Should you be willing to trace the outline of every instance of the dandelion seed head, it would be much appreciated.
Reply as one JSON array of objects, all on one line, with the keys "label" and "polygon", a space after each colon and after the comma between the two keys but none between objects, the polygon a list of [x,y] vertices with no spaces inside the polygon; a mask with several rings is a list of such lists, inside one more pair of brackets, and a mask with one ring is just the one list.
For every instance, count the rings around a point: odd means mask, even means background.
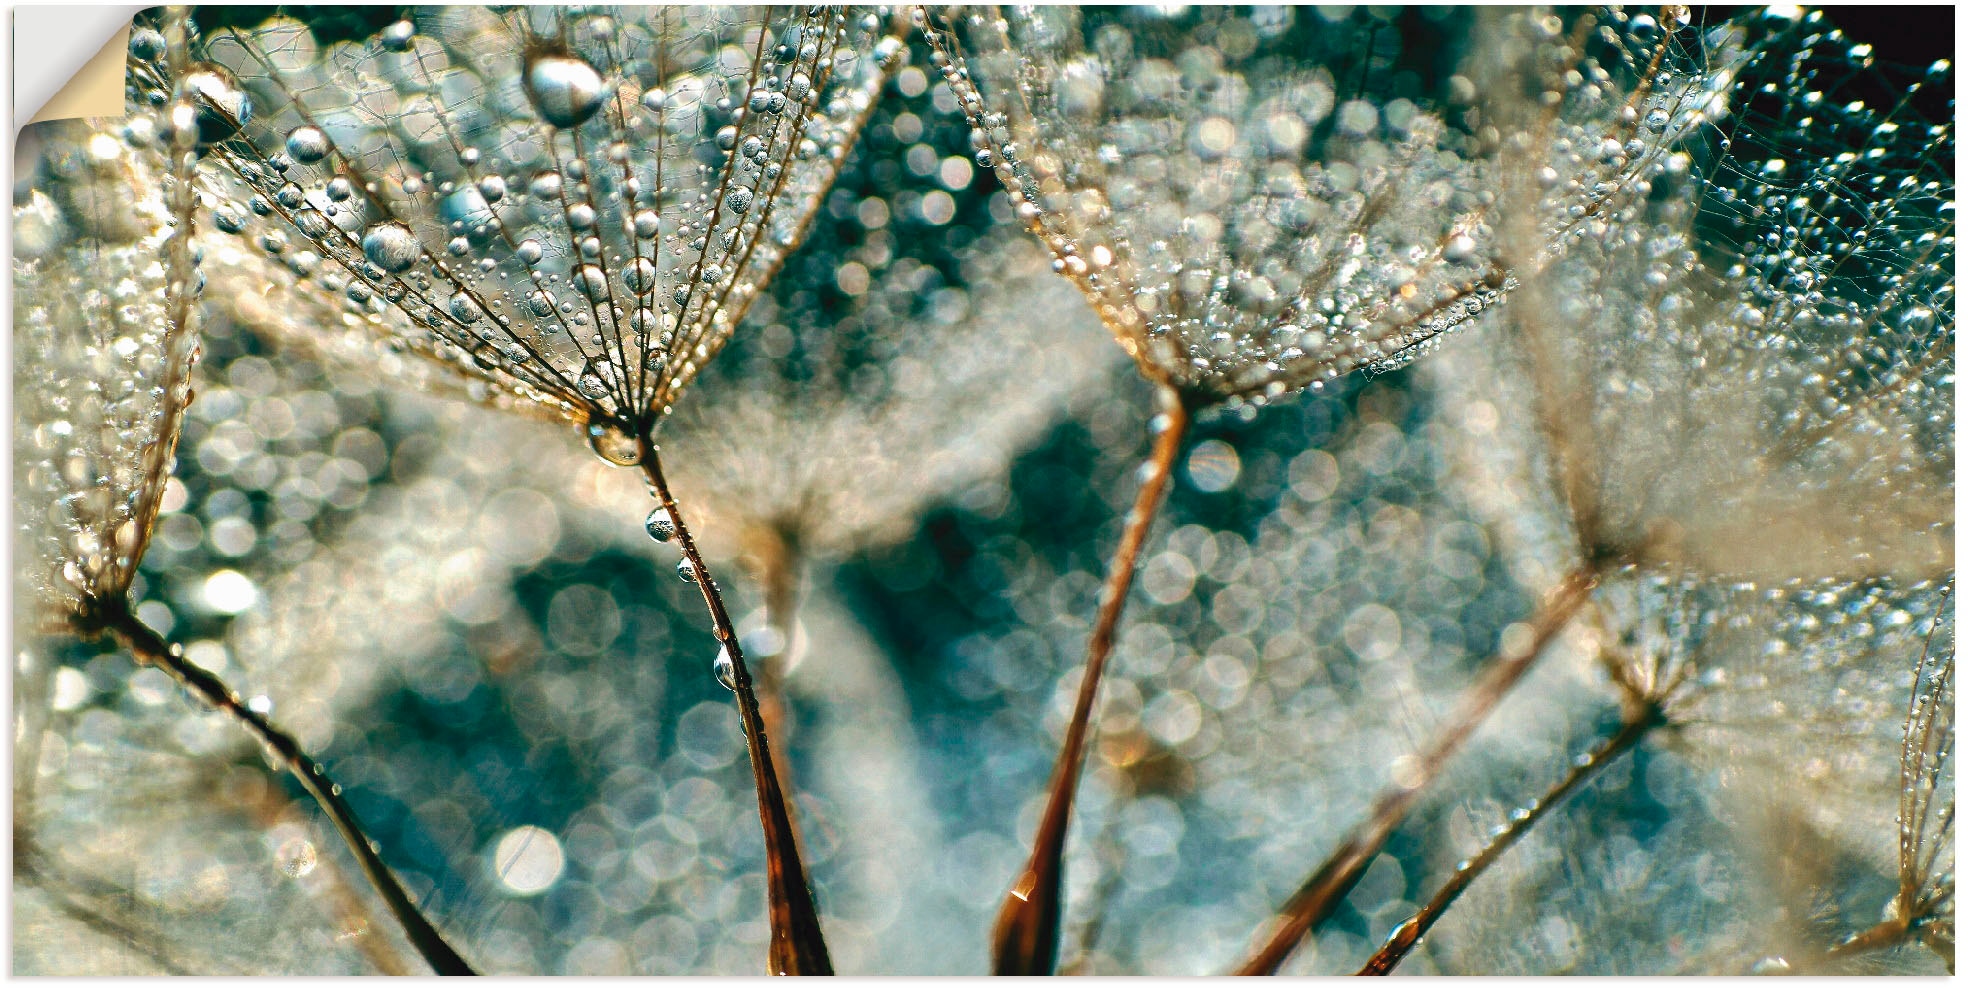
[{"label": "dandelion seed head", "polygon": [[[866,57],[884,28],[823,7],[763,19],[730,11],[454,8],[428,13],[330,53],[312,47],[294,22],[277,19],[247,31],[226,29],[204,38],[202,52],[263,110],[231,119],[239,134],[214,146],[210,163],[231,181],[219,206],[239,236],[263,243],[269,230],[300,235],[320,271],[287,262],[289,294],[322,293],[307,310],[337,312],[325,325],[294,320],[285,334],[368,336],[388,348],[434,362],[466,382],[449,389],[613,429],[648,430],[734,330],[770,275],[799,240],[889,69]],[[752,36],[802,39],[788,63],[740,41]],[[759,112],[743,94],[766,94]]]},{"label": "dandelion seed head", "polygon": [[[1057,258],[1056,268],[1088,294],[1122,344],[1150,376],[1208,399],[1262,403],[1355,370],[1386,371],[1401,366],[1503,300],[1507,273],[1497,264],[1493,184],[1500,155],[1521,154],[1471,116],[1455,121],[1409,98],[1347,96],[1359,87],[1338,77],[1348,29],[1329,29],[1314,41],[1287,28],[1257,31],[1258,15],[1161,17],[1143,12],[1113,17],[1054,7],[1005,18],[965,12],[954,21],[964,45],[932,23],[943,75],[971,120],[981,155],[1018,202],[1019,215]],[[1634,193],[1634,183],[1615,167],[1648,163],[1666,144],[1657,138],[1612,146],[1617,161],[1590,164],[1605,180],[1557,184],[1543,209],[1555,239],[1572,209],[1587,213]],[[1645,63],[1652,51],[1624,24],[1608,56]],[[1566,99],[1562,71],[1542,65],[1510,82],[1557,77],[1555,98]],[[1700,77],[1672,58],[1675,84],[1687,87]],[[1597,63],[1572,54],[1569,61],[1598,72]],[[1556,143],[1577,147],[1577,134]]]}]

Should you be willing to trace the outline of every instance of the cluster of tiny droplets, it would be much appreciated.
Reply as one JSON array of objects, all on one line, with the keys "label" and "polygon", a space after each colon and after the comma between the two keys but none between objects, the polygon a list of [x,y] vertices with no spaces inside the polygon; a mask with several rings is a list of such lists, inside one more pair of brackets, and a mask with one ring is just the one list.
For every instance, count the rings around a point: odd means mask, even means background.
[{"label": "cluster of tiny droplets", "polygon": [[[1497,260],[1493,186],[1499,142],[1514,156],[1555,147],[1554,161],[1585,158],[1553,180],[1540,212],[1555,246],[1584,218],[1635,192],[1634,181],[1694,117],[1688,92],[1701,87],[1698,69],[1674,62],[1645,108],[1648,125],[1597,126],[1591,151],[1576,147],[1582,133],[1554,134],[1529,127],[1500,142],[1469,108],[1479,97],[1469,77],[1452,76],[1437,110],[1428,94],[1378,102],[1347,94],[1342,72],[1351,52],[1314,50],[1295,20],[1325,16],[1303,11],[1241,15],[1136,12],[1119,18],[1055,7],[1004,18],[961,14],[969,49],[959,57],[953,36],[920,19],[935,48],[933,59],[973,122],[977,155],[1019,199],[1018,215],[1056,255],[1055,269],[1080,285],[1130,352],[1155,376],[1213,399],[1260,402],[1358,370],[1394,370],[1501,300],[1511,283]],[[1616,102],[1612,75],[1591,58],[1576,56],[1564,64],[1534,68],[1553,79],[1592,79],[1585,98]],[[1628,61],[1668,44],[1651,17],[1606,25]],[[1356,36],[1334,24],[1326,39]]]},{"label": "cluster of tiny droplets", "polygon": [[[1067,954],[1090,923],[1098,926],[1086,971],[1219,972],[1300,876],[1287,860],[1309,869],[1429,722],[1442,715],[1496,635],[1524,604],[1495,570],[1487,538],[1445,492],[1418,427],[1424,402],[1394,379],[1207,427],[1178,470],[1167,535],[1151,542],[1102,696],[1101,730],[1079,798],[1084,817],[1071,840],[1087,853],[1069,856]],[[1131,492],[1133,422],[1125,408],[1107,402],[1076,417],[1074,429],[1014,472],[1009,492],[980,485],[960,502],[948,534],[919,537],[877,556],[875,577],[900,594],[911,637],[928,636],[937,659],[924,678],[938,804],[949,806],[950,875],[935,891],[972,924],[988,923],[990,905],[964,890],[1016,870],[1052,751],[1019,738],[1057,738],[1068,712],[1104,560],[1089,545],[1060,545],[1043,532],[1089,525],[1108,541]],[[1342,935],[1361,948],[1366,913],[1390,915],[1410,895],[1390,854]],[[991,600],[984,628],[964,631],[950,600]],[[923,586],[910,563],[949,558]],[[1153,933],[1175,925],[1189,932],[1180,944]]]},{"label": "cluster of tiny droplets", "polygon": [[825,7],[761,21],[718,9],[448,9],[390,26],[371,40],[320,47],[299,22],[283,20],[205,38],[201,67],[214,126],[208,153],[235,181],[213,216],[218,228],[245,237],[360,315],[388,314],[391,343],[447,363],[491,390],[546,405],[587,423],[598,452],[615,462],[634,462],[634,430],[652,426],[732,333],[753,298],[803,233],[872,102],[875,89],[904,53],[876,10],[852,15]]},{"label": "cluster of tiny droplets", "polygon": [[[1949,70],[1943,63],[1891,94],[1883,110],[1852,98],[1849,70],[1831,78],[1830,65],[1865,68],[1851,45],[1806,19],[1752,25],[1731,89],[1717,95],[1731,113],[1679,152],[1653,183],[1660,194],[1622,223],[1591,223],[1569,257],[1544,271],[1519,321],[1535,328],[1541,362],[1560,371],[1571,418],[1591,433],[1589,456],[1599,497],[1597,531],[1579,533],[1604,544],[1642,546],[1671,524],[1677,545],[1663,552],[1712,572],[1766,576],[1933,572],[1951,543],[1952,278],[1938,258],[1952,255],[1951,122],[1929,124],[1915,100]],[[1793,94],[1813,110],[1805,119],[1777,113]]]},{"label": "cluster of tiny droplets", "polygon": [[[385,508],[410,490],[390,484],[394,431],[378,422],[378,397],[358,379],[329,380],[315,364],[261,356],[262,344],[210,317],[203,323],[198,400],[187,409],[178,455],[131,598],[140,621],[183,645],[187,661],[221,676],[313,749],[345,738],[350,714],[400,669],[427,660],[431,613],[443,614],[423,553],[413,552],[405,534],[442,521],[426,496],[401,520]],[[364,923],[347,909],[354,872],[334,856],[338,840],[299,794],[283,790],[280,766],[237,762],[252,746],[233,721],[183,697],[162,670],[133,666],[126,654],[44,640],[31,646],[37,671],[45,676],[46,736],[38,739],[32,812],[19,817],[61,894],[117,888],[173,920],[153,935],[176,969],[205,972],[325,971],[352,974],[376,969],[342,936]],[[21,928],[47,931],[34,941],[33,970],[148,973],[143,955],[76,948],[72,932],[38,913]],[[345,777],[359,789],[370,781],[358,765]],[[378,833],[392,854],[400,845],[394,831]],[[350,532],[376,541],[349,547]],[[414,481],[406,462],[396,475]]]},{"label": "cluster of tiny droplets", "polygon": [[16,362],[16,470],[24,494],[16,503],[18,544],[27,559],[16,570],[23,605],[31,597],[66,608],[115,597],[129,585],[166,477],[184,408],[191,398],[191,367],[198,357],[198,339],[186,316],[200,287],[194,250],[180,228],[175,206],[187,192],[171,164],[189,149],[178,113],[190,111],[151,72],[132,73],[128,116],[121,122],[68,123],[45,137],[44,154],[27,162],[38,181],[15,206]]},{"label": "cluster of tiny droplets", "polygon": [[[1944,582],[1800,580],[1776,588],[1645,578],[1617,583],[1599,595],[1611,638],[1596,638],[1578,655],[1548,659],[1596,665],[1610,646],[1632,680],[1655,682],[1672,726],[1646,742],[1646,761],[1612,769],[1544,821],[1495,865],[1428,938],[1434,949],[1415,954],[1416,973],[1565,971],[1583,974],[1617,971],[1767,973],[1811,960],[1813,941],[1856,931],[1826,928],[1795,907],[1796,891],[1771,874],[1771,848],[1807,831],[1862,867],[1821,874],[1817,893],[1843,900],[1865,894],[1867,906],[1838,922],[1863,928],[1875,922],[1876,874],[1893,874],[1902,730],[1916,667],[1936,623],[1950,617]],[[1550,750],[1479,781],[1450,838],[1433,856],[1443,876],[1528,798],[1523,773],[1555,780],[1562,759],[1582,755],[1605,730],[1614,698],[1606,697],[1597,724],[1584,721]],[[1672,896],[1703,919],[1705,935],[1668,952],[1589,952],[1578,938],[1618,932],[1623,941],[1666,943],[1689,915],[1649,906]],[[1535,930],[1530,951],[1507,949],[1496,939],[1504,929]],[[1670,809],[1663,826],[1642,809],[1648,803]],[[1895,962],[1918,970],[1919,958],[1903,956]]]},{"label": "cluster of tiny droplets", "polygon": [[[373,375],[325,372],[216,326],[154,541],[133,590],[144,619],[186,641],[197,661],[270,691],[310,745],[327,745],[394,866],[487,971],[622,974],[754,971],[766,931],[745,761],[724,699],[701,676],[701,603],[567,490],[568,463],[586,461],[580,489],[637,484],[531,424],[376,390]],[[1565,527],[1462,472],[1450,449],[1517,442],[1510,387],[1453,392],[1477,354],[1435,364],[1452,395],[1441,410],[1413,377],[1347,381],[1255,419],[1206,423],[1178,471],[1167,536],[1150,550],[1122,636],[1072,846],[1066,945],[1091,971],[1219,972],[1432,726],[1552,570],[1514,559],[1501,514],[1562,543]],[[1139,428],[1120,401],[1082,406],[1003,482],[980,480],[924,511],[916,536],[845,562],[837,582],[815,588],[807,629],[829,661],[816,729],[799,735],[804,835],[837,961],[848,970],[978,970],[990,896],[1017,867],[1067,701],[1114,519],[1126,508]],[[1487,874],[1402,969],[1428,973],[1741,972],[1802,918],[1745,794],[1800,779],[1824,801],[1863,897],[1857,929],[1878,920],[1877,871],[1892,872],[1892,778],[1912,652],[1936,617],[1937,584],[1798,580],[1743,586],[1625,579],[1598,598],[1640,663],[1698,666],[1676,697],[1690,727],[1573,799]],[[389,935],[337,910],[334,839],[256,766],[225,766],[239,735],[118,655],[55,667],[42,777],[63,783],[34,813],[41,846],[63,842],[67,902],[107,903],[132,936],[115,942],[78,927],[47,891],[16,886],[21,969],[154,972],[153,946],[187,970],[357,973],[375,968],[359,947]],[[1713,379],[1820,427],[1859,400],[1949,464],[1952,288],[1913,262],[1952,249],[1950,181],[1925,177],[1865,224],[1839,212],[1898,185],[1866,162],[1920,160],[1918,136],[1951,149],[1951,132],[1875,130],[1891,118],[1851,111],[1815,162],[1715,171],[1698,152],[1661,164],[1710,178],[1698,236],[1648,230],[1608,263],[1646,321],[1602,328],[1672,345],[1692,334],[1648,275],[1675,275],[1723,243],[1762,278],[1829,280],[1819,312],[1884,289],[1896,269],[1936,317],[1830,357],[1820,386],[1838,405],[1794,401],[1789,376]],[[1475,845],[1617,715],[1582,641],[1547,660],[1491,738],[1460,756],[1438,818],[1389,846],[1334,923],[1299,953],[1293,972],[1346,972]],[[1627,349],[1597,406],[1659,421],[1658,406],[1620,405],[1689,378],[1702,351]],[[1765,193],[1852,152],[1843,188],[1812,189],[1808,223],[1778,228],[1781,249],[1741,250],[1770,228]],[[1808,95],[1810,73],[1844,63],[1851,43],[1800,20],[1819,45],[1780,89]],[[844,199],[837,214],[871,226],[926,209],[891,195],[880,207]],[[919,278],[861,255],[868,295],[900,294]],[[36,193],[18,229],[67,230],[60,197]],[[1864,230],[1858,261],[1814,267],[1824,237]],[[327,311],[365,334],[394,316],[340,304]],[[227,248],[278,260],[251,239],[206,242],[208,273]],[[1798,334],[1773,356],[1817,359]]]},{"label": "cluster of tiny droplets", "polygon": [[[1592,234],[1599,239],[1545,270],[1558,333],[1532,345],[1556,348],[1578,421],[1589,421],[1584,454],[1600,485],[1600,524],[1632,533],[1671,517],[1682,531],[1693,574],[1621,573],[1596,597],[1605,639],[1577,656],[1584,664],[1616,659],[1622,701],[1661,700],[1673,729],[1643,778],[1651,799],[1663,800],[1690,776],[1719,795],[1683,818],[1717,817],[1710,836],[1611,835],[1582,815],[1555,819],[1483,880],[1495,890],[1451,914],[1434,936],[1442,971],[1620,970],[1782,972],[1816,960],[1823,938],[1841,939],[1878,921],[1866,911],[1811,929],[1794,906],[1798,888],[1767,879],[1772,839],[1793,840],[1800,825],[1887,874],[1893,874],[1902,747],[1912,672],[1947,609],[1952,566],[1934,545],[1951,534],[1952,278],[1938,258],[1952,256],[1952,125],[1932,113],[1952,66],[1887,72],[1818,15],[1773,14],[1717,28],[1741,54],[1715,92],[1706,130],[1654,177],[1660,201]],[[1525,448],[1537,444],[1509,352],[1442,372],[1461,462],[1492,520],[1510,518],[1524,562],[1548,584],[1576,536],[1557,505],[1524,486]],[[1588,926],[1622,942],[1662,943],[1661,920],[1631,906],[1689,881],[1714,913],[1715,947],[1649,960],[1578,953],[1575,934]],[[1527,955],[1498,948],[1501,931],[1548,926],[1561,914],[1574,942]],[[1794,879],[1811,894],[1846,899],[1866,878],[1833,873]],[[1920,964],[1906,951],[1856,964]],[[1706,874],[1686,874],[1667,862],[1694,860]],[[1527,508],[1561,516],[1525,520]]]}]

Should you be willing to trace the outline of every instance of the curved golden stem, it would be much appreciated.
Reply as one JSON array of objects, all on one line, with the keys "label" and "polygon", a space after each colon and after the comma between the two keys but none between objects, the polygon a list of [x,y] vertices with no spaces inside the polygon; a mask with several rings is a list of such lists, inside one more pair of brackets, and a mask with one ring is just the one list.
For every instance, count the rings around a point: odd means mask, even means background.
[{"label": "curved golden stem", "polygon": [[1189,412],[1174,389],[1164,386],[1161,391],[1162,412],[1152,453],[1145,464],[1138,494],[1102,587],[1099,608],[1074,709],[1049,785],[1048,801],[1035,836],[1031,856],[1002,903],[992,933],[993,972],[997,974],[1038,975],[1053,973],[1057,962],[1062,899],[1062,856],[1075,792],[1081,768],[1098,684],[1109,655],[1142,545],[1162,499],[1189,424]]}]

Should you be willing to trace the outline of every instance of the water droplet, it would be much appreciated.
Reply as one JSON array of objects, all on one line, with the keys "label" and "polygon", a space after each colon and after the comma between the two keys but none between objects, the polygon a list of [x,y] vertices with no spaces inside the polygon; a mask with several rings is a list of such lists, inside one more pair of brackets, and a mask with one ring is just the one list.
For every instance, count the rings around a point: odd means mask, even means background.
[{"label": "water droplet", "polygon": [[698,582],[698,574],[696,568],[688,558],[680,559],[677,569],[678,577],[686,582],[694,584]]},{"label": "water droplet", "polygon": [[542,248],[537,240],[529,239],[520,243],[516,252],[521,261],[530,266],[538,263],[544,254]]},{"label": "water droplet", "polygon": [[595,265],[580,265],[573,273],[571,278],[576,288],[582,295],[591,300],[605,299],[608,295],[607,277],[601,268]]},{"label": "water droplet", "polygon": [[314,845],[304,838],[296,837],[285,841],[276,852],[276,860],[279,866],[289,877],[298,879],[306,876],[317,868],[319,859]]},{"label": "water droplet", "polygon": [[713,664],[713,673],[718,682],[728,690],[736,692],[737,686],[735,666],[726,648],[721,646]]},{"label": "water droplet", "polygon": [[401,52],[408,50],[415,32],[415,28],[412,22],[406,19],[391,24],[384,29],[381,36],[382,46],[391,51]]},{"label": "water droplet", "polygon": [[577,126],[593,116],[602,104],[603,82],[600,75],[593,66],[577,58],[562,55],[538,58],[528,67],[525,78],[525,88],[540,116],[549,123],[562,128]]},{"label": "water droplet", "polygon": [[639,257],[630,264],[624,274],[624,284],[636,295],[647,295],[654,291],[657,285],[657,270],[654,264],[646,258]]},{"label": "water droplet", "polygon": [[677,529],[666,508],[659,506],[650,512],[645,521],[645,528],[651,538],[660,543],[669,543],[674,537]]},{"label": "water droplet", "polygon": [[640,462],[640,454],[638,445],[633,435],[613,423],[597,422],[589,425],[587,430],[591,447],[596,454],[607,463],[618,466],[630,466]]},{"label": "water droplet", "polygon": [[753,194],[749,189],[739,188],[731,191],[726,198],[726,205],[735,212],[743,213],[750,208],[754,200]]},{"label": "water droplet", "polygon": [[369,261],[387,273],[398,274],[408,270],[413,266],[421,252],[416,236],[408,227],[398,222],[391,221],[372,226],[362,238],[362,249]]},{"label": "water droplet", "polygon": [[129,50],[132,56],[142,61],[155,62],[162,58],[167,50],[167,42],[161,33],[153,29],[143,28],[131,31],[129,42]]},{"label": "water droplet", "polygon": [[304,164],[313,164],[326,158],[330,150],[330,143],[326,135],[318,128],[311,126],[300,126],[289,133],[286,142],[287,153],[297,162]]},{"label": "water droplet", "polygon": [[459,322],[467,324],[477,321],[483,313],[477,302],[464,292],[460,292],[451,296],[448,302],[448,309],[453,318]]},{"label": "water droplet", "polygon": [[182,84],[185,91],[194,97],[196,122],[199,142],[203,145],[221,141],[235,134],[251,118],[251,101],[247,94],[238,84],[230,70],[212,63],[200,63],[191,67]]}]

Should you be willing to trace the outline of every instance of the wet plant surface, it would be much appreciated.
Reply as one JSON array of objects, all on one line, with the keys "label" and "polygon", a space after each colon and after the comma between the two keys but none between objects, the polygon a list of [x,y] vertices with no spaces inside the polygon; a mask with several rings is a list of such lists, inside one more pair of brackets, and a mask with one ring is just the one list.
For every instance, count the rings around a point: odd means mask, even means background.
[{"label": "wet plant surface", "polygon": [[24,974],[1385,973],[1941,973],[1953,959],[1953,69],[1856,14],[1639,9],[508,8],[151,10],[133,26],[127,117],[33,125],[22,135],[15,193],[14,971]]}]

